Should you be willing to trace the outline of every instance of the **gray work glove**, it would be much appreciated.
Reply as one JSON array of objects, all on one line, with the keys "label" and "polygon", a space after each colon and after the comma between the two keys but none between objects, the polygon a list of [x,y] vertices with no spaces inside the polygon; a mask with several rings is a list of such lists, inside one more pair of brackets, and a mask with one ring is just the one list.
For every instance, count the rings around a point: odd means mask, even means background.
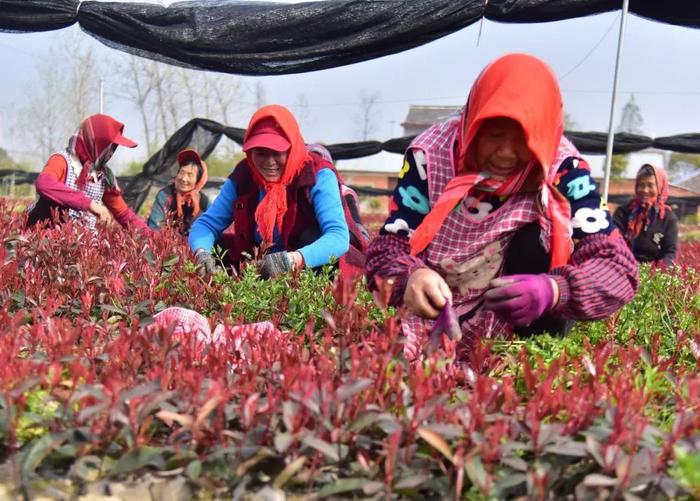
[{"label": "gray work glove", "polygon": [[293,269],[293,262],[288,252],[284,251],[272,253],[267,255],[257,263],[258,271],[261,277],[265,279],[269,279],[289,271]]},{"label": "gray work glove", "polygon": [[195,256],[195,260],[199,267],[198,272],[199,270],[200,275],[205,276],[213,275],[217,268],[215,259],[211,253],[201,249],[196,252]]}]

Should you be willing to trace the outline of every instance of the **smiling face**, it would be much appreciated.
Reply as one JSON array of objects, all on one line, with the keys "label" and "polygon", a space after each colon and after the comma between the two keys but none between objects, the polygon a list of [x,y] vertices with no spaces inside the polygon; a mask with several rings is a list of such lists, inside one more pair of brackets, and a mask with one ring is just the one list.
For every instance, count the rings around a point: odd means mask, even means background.
[{"label": "smiling face", "polygon": [[196,184],[198,171],[197,165],[193,163],[189,163],[180,167],[174,182],[176,190],[181,193],[186,193],[193,190]]},{"label": "smiling face", "polygon": [[654,198],[658,196],[658,189],[656,180],[655,176],[652,175],[648,176],[641,176],[637,178],[636,185],[636,193],[642,200],[646,200]]},{"label": "smiling face", "polygon": [[267,182],[275,182],[281,179],[288,156],[288,151],[279,152],[268,148],[261,147],[257,147],[250,150],[251,158],[255,167]]},{"label": "smiling face", "polygon": [[519,123],[509,118],[503,117],[485,119],[480,126],[473,143],[473,157],[479,170],[498,180],[505,180],[512,174],[524,168],[533,160],[534,156],[528,147],[523,130]]}]

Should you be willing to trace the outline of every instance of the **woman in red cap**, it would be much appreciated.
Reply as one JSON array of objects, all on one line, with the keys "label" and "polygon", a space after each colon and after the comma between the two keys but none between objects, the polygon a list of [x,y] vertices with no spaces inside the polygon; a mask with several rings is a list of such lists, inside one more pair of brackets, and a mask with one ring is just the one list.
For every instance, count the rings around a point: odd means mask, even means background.
[{"label": "woman in red cap", "polygon": [[618,232],[613,232],[609,212],[603,207],[589,167],[563,133],[562,99],[555,74],[541,60],[525,54],[508,54],[487,65],[473,85],[463,115],[432,126],[413,140],[407,151],[391,203],[389,217],[368,250],[366,272],[368,282],[379,300],[386,299],[391,305],[405,305],[410,316],[401,324],[408,338],[406,353],[415,358],[427,334],[439,312],[453,308],[453,314],[443,318],[456,318],[465,336],[459,350],[466,356],[474,339],[491,335],[530,334],[538,332],[564,333],[573,319],[598,319],[608,316],[634,297],[638,279],[636,262]]},{"label": "woman in red cap", "polygon": [[[239,264],[243,253],[253,254],[256,246],[266,253],[259,263],[260,276],[271,277],[295,268],[315,268],[327,264],[334,258],[341,260],[341,269],[347,252],[358,252],[350,239],[354,233],[341,198],[337,174],[332,164],[317,153],[308,151],[295,118],[285,107],[271,104],[260,109],[254,114],[246,131],[243,147],[246,157],[236,167],[225,183],[209,210],[194,222],[189,237],[190,246],[205,271],[210,272],[214,270],[214,260],[210,252],[217,240],[226,252],[226,259],[235,266]],[[222,233],[232,224],[234,233],[220,240]]]},{"label": "woman in red cap", "polygon": [[196,151],[192,149],[187,149],[180,152],[177,157],[178,171],[172,183],[159,191],[154,202],[148,222],[148,226],[152,229],[159,229],[168,221],[177,226],[182,235],[188,235],[192,224],[199,215],[207,210],[209,203],[207,196],[201,191],[207,181],[207,166]]},{"label": "woman in red cap", "polygon": [[635,185],[635,196],[631,202],[626,205],[618,207],[613,218],[615,224],[623,234],[638,261],[647,262],[662,263],[666,266],[672,265],[678,249],[678,220],[671,208],[666,202],[669,195],[669,185],[665,169],[648,164],[644,164],[637,173]]},{"label": "woman in red cap", "polygon": [[39,196],[37,201],[29,210],[28,226],[32,226],[38,222],[46,220],[51,221],[55,212],[63,220],[68,218],[82,223],[94,230],[97,221],[108,222],[115,218],[122,226],[144,229],[148,229],[145,223],[126,205],[114,175],[108,166],[109,161],[118,146],[137,147],[136,143],[122,135],[124,125],[110,116],[97,114],[85,119],[70,140],[67,148],[52,155],[36,180],[36,189]]}]

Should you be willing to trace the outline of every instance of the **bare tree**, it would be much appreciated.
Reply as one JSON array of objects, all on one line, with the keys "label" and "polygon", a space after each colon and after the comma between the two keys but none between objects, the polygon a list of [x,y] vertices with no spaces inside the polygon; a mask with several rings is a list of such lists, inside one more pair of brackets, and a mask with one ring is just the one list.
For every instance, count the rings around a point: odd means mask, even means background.
[{"label": "bare tree", "polygon": [[359,136],[364,142],[377,132],[380,115],[377,104],[380,98],[379,92],[368,94],[364,92],[360,94],[360,100],[358,112],[355,116],[355,120],[358,125]]},{"label": "bare tree", "polygon": [[154,89],[145,67],[150,61],[140,58],[131,55],[125,62],[126,71],[122,72],[130,85],[123,85],[126,94],[124,97],[132,101],[140,115],[146,140],[148,157],[150,157],[153,152],[155,144],[151,125],[149,109],[149,100]]},{"label": "bare tree", "polygon": [[[69,32],[56,35],[57,41],[46,54],[38,60],[36,68],[37,76],[35,80],[37,84],[28,88],[24,95],[25,103],[17,107],[16,129],[23,132],[21,139],[28,149],[38,151],[44,157],[66,146],[69,137],[84,118],[98,111],[99,68],[95,57],[89,44],[85,43],[86,36],[79,32]],[[64,54],[71,54],[68,59]]]},{"label": "bare tree", "polygon": [[164,143],[174,132],[192,118],[201,117],[232,125],[237,118],[236,114],[242,109],[241,103],[245,90],[241,80],[233,76],[183,68],[129,56],[126,65],[129,71],[123,72],[125,76],[123,83],[126,98],[131,101],[140,113],[149,146],[149,155],[160,144]]}]

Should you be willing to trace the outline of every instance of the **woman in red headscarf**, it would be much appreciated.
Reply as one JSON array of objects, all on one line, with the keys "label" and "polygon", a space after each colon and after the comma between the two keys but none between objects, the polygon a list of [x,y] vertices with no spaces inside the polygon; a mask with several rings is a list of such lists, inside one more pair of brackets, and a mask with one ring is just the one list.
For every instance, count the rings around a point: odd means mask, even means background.
[{"label": "woman in red headscarf", "polygon": [[624,206],[618,207],[613,218],[615,224],[624,235],[636,259],[641,262],[651,262],[662,263],[667,266],[672,265],[678,249],[678,221],[670,206],[666,204],[668,197],[668,182],[665,170],[646,163],[638,171],[635,184],[635,196],[631,202]]},{"label": "woman in red headscarf", "polygon": [[135,147],[136,143],[122,135],[124,125],[110,116],[97,114],[85,119],[70,140],[67,148],[52,155],[36,181],[36,189],[39,196],[37,201],[29,210],[28,226],[32,226],[38,222],[46,220],[51,221],[55,214],[62,220],[69,218],[80,222],[94,229],[97,221],[108,222],[115,218],[123,227],[133,227],[147,230],[146,224],[126,205],[115,177],[107,164],[118,146]]},{"label": "woman in red headscarf", "polygon": [[441,311],[452,307],[461,328],[468,338],[461,346],[467,350],[474,338],[499,334],[549,332],[566,332],[571,319],[593,319],[608,316],[632,298],[637,286],[637,264],[623,240],[612,231],[609,212],[603,207],[589,168],[572,144],[564,137],[562,100],[555,75],[541,60],[525,54],[509,54],[494,61],[483,70],[473,86],[461,117],[455,117],[434,125],[414,139],[408,149],[390,207],[390,216],[368,249],[366,275],[376,297],[396,306],[405,305],[409,314],[402,326],[408,337],[407,355],[416,356],[425,334]]},{"label": "woman in red headscarf", "polygon": [[192,149],[187,149],[180,152],[177,157],[178,171],[172,183],[159,191],[154,202],[148,221],[148,226],[155,230],[165,225],[168,220],[177,227],[182,235],[188,235],[194,220],[207,210],[209,203],[209,199],[202,191],[207,181],[207,166],[198,153]]},{"label": "woman in red headscarf", "polygon": [[[329,263],[333,258],[340,259],[341,271],[345,264],[363,266],[362,241],[358,242],[356,236],[361,234],[354,223],[340,194],[340,181],[332,163],[317,153],[308,151],[294,116],[283,106],[271,105],[258,109],[251,119],[244,138],[243,149],[247,157],[237,165],[208,211],[195,221],[189,235],[190,246],[205,271],[210,272],[215,268],[211,249],[217,241],[226,252],[226,260],[237,268],[244,254],[252,255],[257,247],[265,253],[258,265],[261,275],[267,278],[301,267],[316,268]],[[233,223],[233,233],[223,234]]]}]

